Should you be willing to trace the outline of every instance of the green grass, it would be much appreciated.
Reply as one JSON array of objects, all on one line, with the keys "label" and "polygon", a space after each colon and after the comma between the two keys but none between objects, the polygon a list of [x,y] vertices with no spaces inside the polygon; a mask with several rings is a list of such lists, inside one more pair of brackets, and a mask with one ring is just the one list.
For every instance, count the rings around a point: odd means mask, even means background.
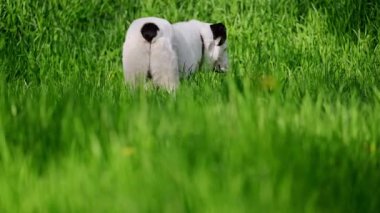
[{"label": "green grass", "polygon": [[[0,212],[380,212],[380,2],[367,0],[300,0],[184,1],[82,0],[76,1],[0,0]],[[121,49],[126,29],[132,20],[142,16],[157,16],[166,18],[172,22],[196,18],[211,22],[224,21],[229,31],[230,72],[224,75],[205,70],[181,81],[181,85],[175,95],[158,90],[129,89],[124,85],[121,61]]]}]

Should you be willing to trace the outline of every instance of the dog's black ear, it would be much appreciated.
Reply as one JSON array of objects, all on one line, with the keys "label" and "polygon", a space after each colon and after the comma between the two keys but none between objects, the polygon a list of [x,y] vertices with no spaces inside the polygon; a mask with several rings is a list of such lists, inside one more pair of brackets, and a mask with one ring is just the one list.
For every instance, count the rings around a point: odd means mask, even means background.
[{"label": "dog's black ear", "polygon": [[218,38],[220,38],[220,40],[218,46],[219,46],[223,45],[226,40],[227,34],[227,30],[224,24],[222,23],[218,23],[216,24],[211,24],[210,27],[213,34],[213,36],[214,40]]}]

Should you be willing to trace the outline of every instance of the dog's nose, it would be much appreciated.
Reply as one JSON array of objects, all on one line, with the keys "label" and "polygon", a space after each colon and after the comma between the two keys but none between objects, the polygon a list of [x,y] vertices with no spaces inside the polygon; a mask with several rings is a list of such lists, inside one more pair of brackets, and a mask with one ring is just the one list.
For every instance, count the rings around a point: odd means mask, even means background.
[{"label": "dog's nose", "polygon": [[226,72],[227,70],[227,66],[222,65],[218,64],[219,65],[215,65],[214,70],[216,72]]},{"label": "dog's nose", "polygon": [[223,72],[226,70],[220,65],[215,65],[214,70],[213,68],[214,72]]}]

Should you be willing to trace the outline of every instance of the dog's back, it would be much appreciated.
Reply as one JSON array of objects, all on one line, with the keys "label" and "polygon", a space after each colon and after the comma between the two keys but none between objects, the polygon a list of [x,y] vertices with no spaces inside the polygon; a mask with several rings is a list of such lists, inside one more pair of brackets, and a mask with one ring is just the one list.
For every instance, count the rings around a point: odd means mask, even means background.
[{"label": "dog's back", "polygon": [[173,24],[174,36],[174,47],[178,55],[179,62],[178,63],[180,71],[186,74],[193,72],[199,68],[199,63],[202,59],[204,49],[200,30],[204,27],[204,23],[197,21],[193,20],[186,22],[181,22]]}]

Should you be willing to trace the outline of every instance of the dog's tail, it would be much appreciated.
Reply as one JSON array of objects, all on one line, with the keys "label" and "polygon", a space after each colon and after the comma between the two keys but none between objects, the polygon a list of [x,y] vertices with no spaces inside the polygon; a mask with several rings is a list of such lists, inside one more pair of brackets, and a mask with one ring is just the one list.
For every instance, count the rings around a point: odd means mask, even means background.
[{"label": "dog's tail", "polygon": [[145,40],[149,42],[150,42],[154,39],[153,38],[157,36],[157,31],[158,33],[159,29],[157,25],[153,23],[145,23],[141,29],[141,33]]}]

